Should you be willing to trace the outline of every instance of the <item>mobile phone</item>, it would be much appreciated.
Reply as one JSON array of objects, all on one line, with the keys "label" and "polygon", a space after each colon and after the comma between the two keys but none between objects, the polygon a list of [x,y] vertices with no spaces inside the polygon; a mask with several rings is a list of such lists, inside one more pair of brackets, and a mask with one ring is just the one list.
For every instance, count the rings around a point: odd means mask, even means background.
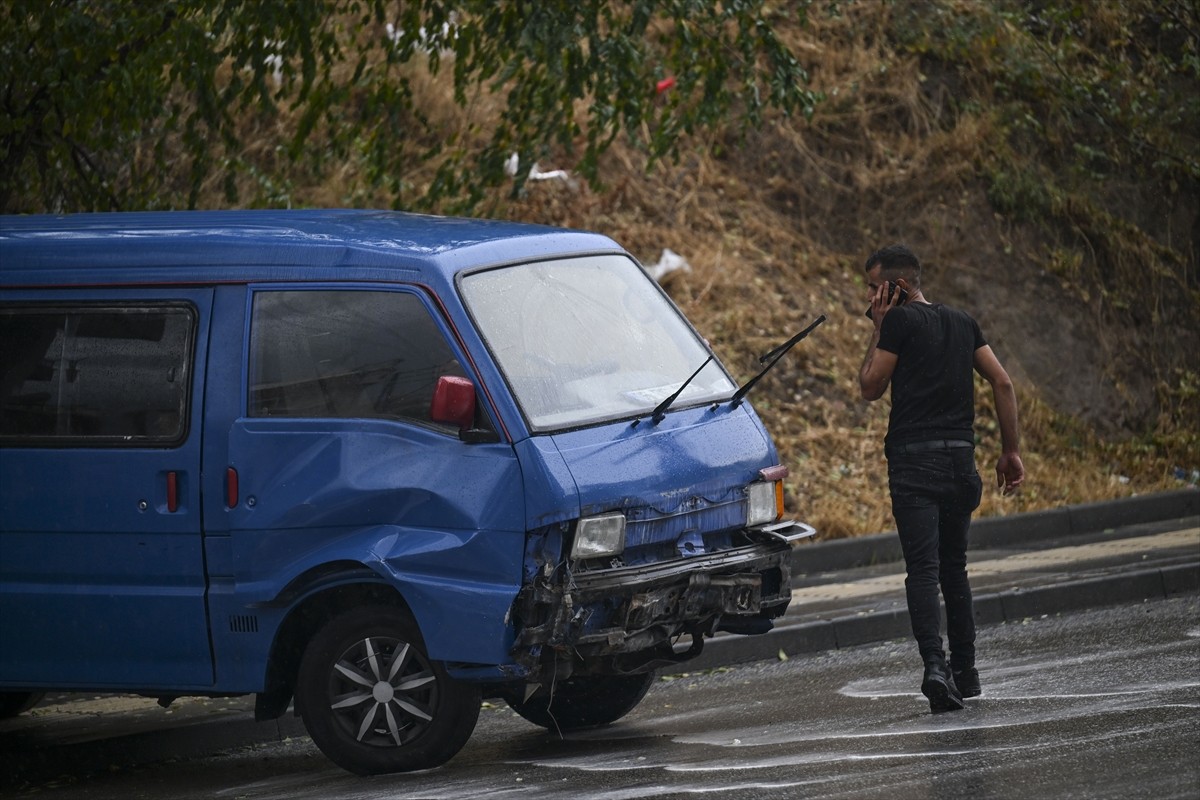
[{"label": "mobile phone", "polygon": [[[899,290],[899,305],[905,304],[908,299],[908,295],[907,290],[898,286],[895,282],[888,281],[886,284],[888,288],[887,303],[891,301],[897,290]],[[868,307],[865,313],[865,317],[872,318],[872,307]]]}]

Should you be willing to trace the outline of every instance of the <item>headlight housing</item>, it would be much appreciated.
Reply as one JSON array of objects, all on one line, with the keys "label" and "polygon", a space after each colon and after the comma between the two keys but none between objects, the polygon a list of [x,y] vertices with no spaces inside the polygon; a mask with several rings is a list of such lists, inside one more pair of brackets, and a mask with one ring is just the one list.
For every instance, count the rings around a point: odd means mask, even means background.
[{"label": "headlight housing", "polygon": [[585,559],[622,554],[625,547],[625,534],[626,520],[624,515],[618,511],[579,519],[577,525],[571,551],[572,559]]},{"label": "headlight housing", "polygon": [[747,486],[747,527],[762,525],[777,521],[783,514],[783,483],[779,480],[775,481],[763,481],[752,483]]}]

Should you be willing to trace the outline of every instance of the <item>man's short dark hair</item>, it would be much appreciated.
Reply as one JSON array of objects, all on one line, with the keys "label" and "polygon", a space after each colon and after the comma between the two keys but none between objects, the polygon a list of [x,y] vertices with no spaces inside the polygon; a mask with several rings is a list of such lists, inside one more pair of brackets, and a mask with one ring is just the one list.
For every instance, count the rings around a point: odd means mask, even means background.
[{"label": "man's short dark hair", "polygon": [[906,245],[895,244],[880,249],[871,254],[866,261],[863,271],[869,271],[877,264],[881,266],[882,277],[888,280],[892,280],[902,277],[915,286],[920,285],[921,266],[918,258]]}]

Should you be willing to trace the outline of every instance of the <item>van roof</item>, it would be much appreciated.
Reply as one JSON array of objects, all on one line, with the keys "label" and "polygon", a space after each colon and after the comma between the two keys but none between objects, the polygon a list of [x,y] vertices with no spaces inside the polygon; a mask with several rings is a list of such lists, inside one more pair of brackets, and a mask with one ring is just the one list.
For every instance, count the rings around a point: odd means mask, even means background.
[{"label": "van roof", "polygon": [[26,216],[0,216],[0,284],[12,286],[315,279],[397,280],[447,282],[464,269],[580,254],[624,251],[612,239],[595,233],[504,221],[444,217],[376,210],[322,209],[318,210],[185,211]]}]

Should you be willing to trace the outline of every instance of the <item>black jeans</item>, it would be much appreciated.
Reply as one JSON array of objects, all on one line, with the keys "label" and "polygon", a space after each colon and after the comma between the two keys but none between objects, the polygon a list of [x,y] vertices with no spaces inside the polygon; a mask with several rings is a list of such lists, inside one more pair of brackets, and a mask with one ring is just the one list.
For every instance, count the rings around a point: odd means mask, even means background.
[{"label": "black jeans", "polygon": [[966,566],[966,554],[971,514],[979,505],[983,486],[975,465],[972,446],[937,447],[936,443],[920,443],[914,446],[887,448],[889,482],[893,513],[906,563],[906,596],[913,632],[923,660],[944,659],[940,621],[939,587],[945,604],[951,667],[959,670],[975,666],[975,627],[971,593]]}]

